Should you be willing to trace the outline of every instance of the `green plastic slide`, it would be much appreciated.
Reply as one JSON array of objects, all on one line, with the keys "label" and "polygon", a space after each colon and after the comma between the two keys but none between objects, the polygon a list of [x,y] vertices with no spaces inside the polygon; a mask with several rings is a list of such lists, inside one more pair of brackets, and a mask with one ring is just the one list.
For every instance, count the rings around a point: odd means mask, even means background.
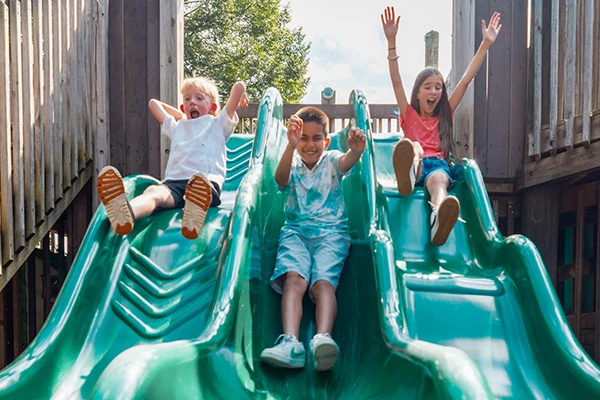
[{"label": "green plastic slide", "polygon": [[[390,155],[398,136],[373,136],[369,129],[368,105],[359,90],[349,97],[356,113],[352,121],[369,135],[366,153],[343,183],[353,244],[338,289],[339,312],[333,334],[342,351],[332,372],[316,373],[310,354],[303,370],[281,370],[260,363],[259,354],[281,334],[280,298],[267,283],[274,267],[280,227],[284,221],[284,199],[272,176],[287,142],[280,95],[271,88],[260,101],[257,136],[234,136],[228,143],[228,175],[221,207],[210,210],[201,237],[191,242],[180,236],[181,210],[162,211],[137,222],[133,233],[122,239],[111,231],[103,206],[98,209],[56,304],[39,335],[18,359],[0,373],[0,399],[269,399],[600,398],[600,372],[571,334],[537,250],[524,236],[503,239],[496,228],[481,175],[475,163],[466,160],[465,179],[452,189],[461,201],[464,224],[458,223],[447,244],[437,249],[430,246],[426,197],[422,190],[403,199],[396,191]],[[300,339],[307,344],[315,332],[313,303],[306,296]],[[127,193],[138,194],[155,181],[147,176],[126,178]],[[332,135],[331,148],[347,151],[348,128]]]}]

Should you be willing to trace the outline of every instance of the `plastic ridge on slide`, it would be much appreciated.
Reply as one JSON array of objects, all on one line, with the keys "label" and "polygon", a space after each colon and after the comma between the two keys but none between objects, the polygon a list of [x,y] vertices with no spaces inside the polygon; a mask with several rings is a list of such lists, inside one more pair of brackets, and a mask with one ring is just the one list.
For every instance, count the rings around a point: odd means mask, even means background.
[{"label": "plastic ridge on slide", "polygon": [[[600,398],[600,372],[572,335],[536,247],[523,236],[502,237],[497,228],[479,169],[472,160],[464,160],[464,178],[450,190],[461,200],[461,216],[467,223],[457,224],[445,245],[435,249],[430,243],[428,195],[421,189],[406,197],[398,196],[390,156],[398,134],[374,135],[370,130],[368,103],[358,89],[349,96],[355,112],[349,126],[332,135],[330,148],[346,151],[350,125],[361,127],[367,136],[367,148],[361,160],[343,181],[352,245],[338,288],[338,314],[332,335],[340,346],[340,357],[331,372],[315,372],[309,351],[306,368],[294,371],[274,368],[260,362],[260,352],[281,334],[280,298],[268,283],[274,266],[280,229],[284,221],[284,194],[278,190],[273,175],[287,141],[280,94],[269,88],[260,102],[256,136],[234,135],[228,143],[228,170],[221,207],[209,210],[205,227],[195,242],[180,237],[181,210],[163,211],[136,222],[133,233],[123,238],[111,232],[103,206],[98,209],[49,318],[39,334],[19,358],[0,373],[0,399],[377,399]],[[307,345],[316,331],[313,304],[306,295],[299,339]],[[125,179],[130,198],[157,181],[141,175]]]}]

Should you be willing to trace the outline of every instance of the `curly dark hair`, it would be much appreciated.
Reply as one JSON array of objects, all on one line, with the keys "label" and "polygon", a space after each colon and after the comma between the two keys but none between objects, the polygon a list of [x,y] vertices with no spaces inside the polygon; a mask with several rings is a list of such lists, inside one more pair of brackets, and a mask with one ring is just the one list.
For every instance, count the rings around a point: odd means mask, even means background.
[{"label": "curly dark hair", "polygon": [[314,122],[322,126],[324,132],[327,134],[329,125],[329,119],[327,115],[321,110],[315,107],[308,106],[302,108],[296,112],[295,116],[296,115],[305,122]]}]

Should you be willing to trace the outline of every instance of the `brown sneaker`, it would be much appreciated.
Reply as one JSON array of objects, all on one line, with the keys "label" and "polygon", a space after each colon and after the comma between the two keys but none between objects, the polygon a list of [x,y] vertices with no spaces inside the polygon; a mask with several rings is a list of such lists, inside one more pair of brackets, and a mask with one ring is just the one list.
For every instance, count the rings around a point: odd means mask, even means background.
[{"label": "brown sneaker", "polygon": [[108,217],[112,227],[118,235],[125,235],[131,232],[133,228],[134,220],[133,214],[130,206],[127,200],[121,175],[115,167],[107,166],[100,171],[97,180],[97,190],[100,199],[105,206]]},{"label": "brown sneaker", "polygon": [[396,145],[393,151],[393,164],[397,182],[398,190],[404,197],[412,194],[414,188],[416,172],[416,165],[414,162],[415,152],[411,141],[406,138],[402,138]]},{"label": "brown sneaker", "polygon": [[440,246],[446,243],[450,233],[455,225],[458,219],[460,211],[460,205],[459,201],[455,196],[449,195],[442,202],[437,209],[433,208],[430,221],[432,228],[431,234],[433,246]]},{"label": "brown sneaker", "polygon": [[193,239],[197,238],[203,226],[207,212],[210,206],[212,199],[211,185],[207,178],[201,173],[195,173],[190,179],[187,184],[184,196],[185,202],[182,219],[182,235],[188,239]]}]

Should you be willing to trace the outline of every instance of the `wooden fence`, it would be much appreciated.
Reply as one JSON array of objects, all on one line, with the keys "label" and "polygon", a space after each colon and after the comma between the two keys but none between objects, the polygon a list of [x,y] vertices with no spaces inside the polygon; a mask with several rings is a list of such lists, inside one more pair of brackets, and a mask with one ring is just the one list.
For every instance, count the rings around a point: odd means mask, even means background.
[{"label": "wooden fence", "polygon": [[532,39],[533,63],[530,69],[530,80],[533,105],[528,136],[528,156],[536,160],[547,157],[552,157],[563,151],[570,151],[579,146],[589,148],[590,144],[600,139],[600,36],[599,32],[600,18],[600,0],[533,0]]},{"label": "wooden fence", "polygon": [[85,184],[94,174],[95,166],[104,164],[108,153],[106,146],[107,120],[107,0],[0,0],[0,114],[0,258],[1,262],[0,289],[2,289],[44,237]]}]

